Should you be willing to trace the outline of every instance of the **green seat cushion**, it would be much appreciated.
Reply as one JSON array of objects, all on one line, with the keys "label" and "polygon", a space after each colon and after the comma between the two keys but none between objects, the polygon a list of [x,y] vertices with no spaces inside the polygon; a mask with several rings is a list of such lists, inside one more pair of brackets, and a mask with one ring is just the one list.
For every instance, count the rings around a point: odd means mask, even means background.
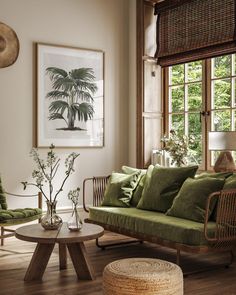
[{"label": "green seat cushion", "polygon": [[[199,222],[204,222],[205,218],[206,208],[206,202],[209,195],[214,192],[222,190],[225,180],[225,179],[209,177],[205,177],[199,179],[197,178],[193,179],[189,178],[185,181],[175,199],[174,199],[172,207],[165,213],[169,216],[173,216],[187,219]],[[213,210],[216,203],[216,199],[211,202],[209,210],[209,217]]]},{"label": "green seat cushion", "polygon": [[42,213],[42,210],[38,208],[26,208],[22,209],[5,210],[1,209],[0,212],[0,223],[2,223],[15,224],[33,220],[39,218]]},{"label": "green seat cushion", "polygon": [[[95,222],[96,222],[113,226],[118,226],[119,228],[135,232],[141,234],[156,236],[156,237],[178,243],[196,246],[204,245],[208,244],[204,237],[204,224],[188,220],[165,215],[164,213],[144,210],[136,209],[138,208],[99,207],[90,207],[89,218]],[[209,222],[208,225],[209,230],[208,234],[210,237],[214,237],[215,226],[215,222]]]},{"label": "green seat cushion", "polygon": [[0,178],[0,209],[7,209],[6,197],[2,186],[1,177]]},{"label": "green seat cushion", "polygon": [[196,178],[200,179],[201,178],[209,177],[218,178],[224,178],[226,179],[232,175],[232,172],[226,172],[210,173],[205,172],[203,173],[202,173],[198,175],[196,175]]},{"label": "green seat cushion", "polygon": [[104,194],[104,198],[102,204],[102,206],[112,206],[125,207],[129,207],[133,192],[138,184],[141,176],[140,170],[131,174],[126,174],[113,172],[110,177],[109,181]]},{"label": "green seat cushion", "polygon": [[[132,173],[140,171],[141,175],[140,179],[136,188],[133,193],[130,203],[131,206],[136,207],[141,197],[144,186],[145,183],[147,170],[145,169],[140,169],[127,166],[122,166],[122,172],[126,174],[132,174]],[[154,167],[153,165],[150,166]]]},{"label": "green seat cushion", "polygon": [[142,196],[138,204],[137,208],[141,209],[165,212],[171,207],[173,200],[178,193],[184,181],[189,177],[194,177],[197,170],[199,166],[180,167],[176,167],[166,168],[158,166],[155,166],[152,172],[150,181],[146,181],[142,194]]}]

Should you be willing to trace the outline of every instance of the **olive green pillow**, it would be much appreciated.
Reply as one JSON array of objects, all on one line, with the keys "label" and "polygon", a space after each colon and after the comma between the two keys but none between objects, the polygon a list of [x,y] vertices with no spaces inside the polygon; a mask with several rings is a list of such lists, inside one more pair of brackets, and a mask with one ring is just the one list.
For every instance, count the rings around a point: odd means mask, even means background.
[{"label": "olive green pillow", "polygon": [[224,190],[229,189],[236,189],[236,174],[234,174],[232,175],[226,179],[223,189],[223,190],[226,189]]},{"label": "olive green pillow", "polygon": [[137,208],[141,209],[165,212],[171,207],[173,200],[178,193],[184,181],[189,177],[194,177],[195,174],[199,166],[179,167],[172,167],[164,168],[166,167],[155,166],[153,169],[150,180],[145,182],[145,185],[142,194],[142,196],[138,204]]},{"label": "olive green pillow", "polygon": [[113,172],[110,177],[108,184],[106,188],[103,201],[101,205],[104,206],[127,207],[130,207],[130,202],[132,195],[132,194],[136,187],[139,181],[140,177],[140,171],[134,173],[129,175],[120,173]]},{"label": "olive green pillow", "polygon": [[145,169],[140,169],[127,166],[122,166],[122,172],[126,174],[132,174],[132,173],[140,171],[141,175],[140,179],[136,188],[133,193],[130,204],[131,206],[136,207],[141,197],[145,182],[146,178],[146,174],[147,170]]},{"label": "olive green pillow", "polygon": [[201,178],[209,177],[218,178],[225,178],[225,179],[231,176],[232,174],[232,172],[226,172],[210,173],[205,172],[203,173],[202,173],[198,175],[196,175],[196,178],[200,179]]},{"label": "olive green pillow", "polygon": [[139,172],[140,171],[142,175],[146,174],[147,170],[148,169],[141,169],[128,166],[123,165],[121,169],[122,171],[122,173],[127,174],[132,174],[136,172]]},{"label": "olive green pillow", "polygon": [[1,177],[0,178],[0,206],[1,206],[0,208],[6,210],[7,208],[6,197],[2,186]]},{"label": "olive green pillow", "polygon": [[[231,176],[227,177],[224,184],[223,189],[223,190],[232,189],[236,189],[236,174],[232,174],[231,172]],[[216,204],[211,217],[210,219],[214,221],[216,221],[217,217],[217,209],[218,197],[216,203]]]},{"label": "olive green pillow", "polygon": [[[232,177],[233,172],[221,172],[213,173],[215,172],[209,173],[205,172],[198,175],[195,177],[198,179],[206,177],[221,178],[222,178],[226,179],[225,184],[223,188],[223,190],[225,186],[228,181],[228,179]],[[217,211],[217,204],[218,198],[216,198],[216,204],[213,210],[213,212],[209,220],[216,221]]]},{"label": "olive green pillow", "polygon": [[[222,190],[225,180],[226,179],[221,178],[205,177],[200,179],[194,178],[196,179],[189,178],[185,181],[176,197],[173,202],[173,204],[169,210],[167,211],[166,215],[183,218],[199,222],[204,222],[205,218],[206,208],[206,202],[209,195],[214,192]],[[209,218],[214,208],[216,203],[216,199],[211,202],[209,210],[210,210],[209,214]]]}]

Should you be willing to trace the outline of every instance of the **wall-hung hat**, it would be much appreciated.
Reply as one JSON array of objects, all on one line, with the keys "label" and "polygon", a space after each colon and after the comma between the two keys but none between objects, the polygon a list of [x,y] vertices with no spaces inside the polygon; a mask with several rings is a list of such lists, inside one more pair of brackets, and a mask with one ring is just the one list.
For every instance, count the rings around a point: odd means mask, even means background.
[{"label": "wall-hung hat", "polygon": [[18,56],[19,50],[19,41],[16,34],[13,29],[12,29],[8,26],[5,24],[0,22],[0,68],[8,67],[9,66],[13,64],[16,60]]}]

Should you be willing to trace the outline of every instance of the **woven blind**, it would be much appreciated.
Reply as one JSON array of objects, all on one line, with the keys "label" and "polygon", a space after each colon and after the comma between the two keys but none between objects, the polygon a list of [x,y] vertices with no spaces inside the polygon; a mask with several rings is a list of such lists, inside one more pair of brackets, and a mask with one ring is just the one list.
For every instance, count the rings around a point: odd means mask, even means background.
[{"label": "woven blind", "polygon": [[157,14],[157,47],[156,56],[160,65],[167,66],[215,56],[233,52],[236,51],[235,35],[236,9],[235,10],[236,0],[166,0],[155,5],[155,14]]}]

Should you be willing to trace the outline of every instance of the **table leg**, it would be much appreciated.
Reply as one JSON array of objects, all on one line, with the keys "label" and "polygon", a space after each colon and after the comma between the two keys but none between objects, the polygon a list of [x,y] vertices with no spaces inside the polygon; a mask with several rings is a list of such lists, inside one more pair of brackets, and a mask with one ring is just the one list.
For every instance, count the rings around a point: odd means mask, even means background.
[{"label": "table leg", "polygon": [[66,244],[62,243],[59,243],[59,260],[60,270],[66,269],[67,267],[67,253]]},{"label": "table leg", "polygon": [[52,252],[55,244],[44,244],[38,243],[34,252],[30,263],[26,272],[24,280],[27,281],[37,280],[41,280],[47,265]]},{"label": "table leg", "polygon": [[73,243],[67,244],[68,249],[70,254],[73,265],[77,274],[78,279],[91,280],[93,280],[95,278],[93,272],[91,265],[90,265],[88,256],[85,248],[84,243],[80,242],[82,243]]}]

